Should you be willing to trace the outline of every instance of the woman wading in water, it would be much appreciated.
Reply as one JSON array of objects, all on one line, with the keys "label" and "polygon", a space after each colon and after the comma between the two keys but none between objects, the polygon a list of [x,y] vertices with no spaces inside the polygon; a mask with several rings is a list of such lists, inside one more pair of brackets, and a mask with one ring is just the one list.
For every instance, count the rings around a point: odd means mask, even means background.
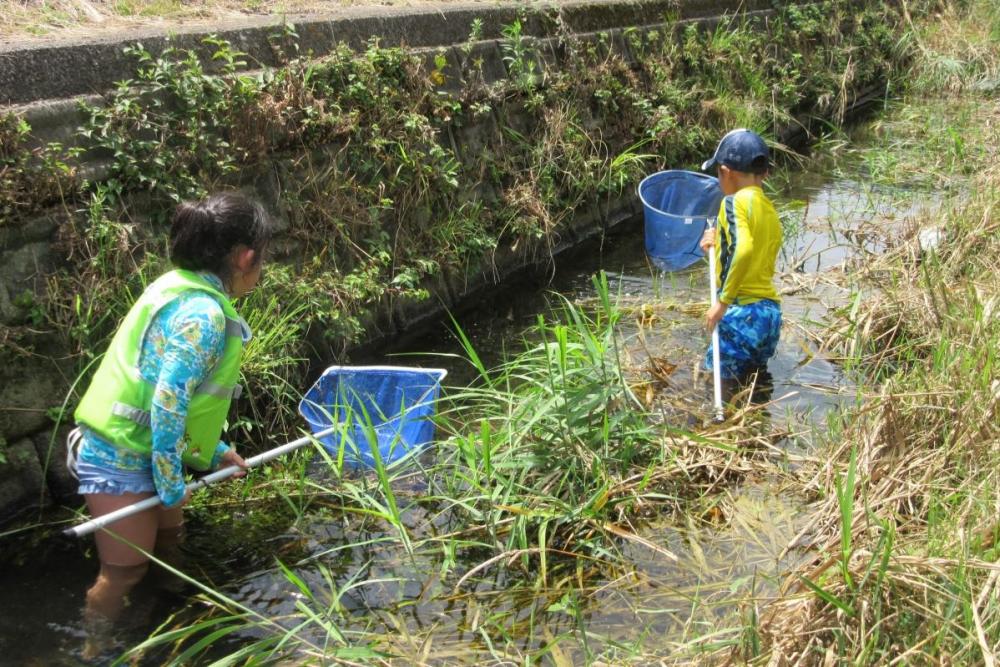
[{"label": "woman wading in water", "polygon": [[230,302],[252,290],[260,278],[264,252],[272,234],[272,223],[261,205],[240,194],[215,194],[198,203],[182,203],[177,207],[170,230],[169,253],[174,269],[157,278],[144,292],[124,318],[74,416],[78,426],[70,437],[80,491],[93,518],[158,494],[163,505],[118,521],[95,535],[101,568],[95,584],[87,591],[84,621],[88,635],[83,657],[94,658],[107,648],[114,622],[120,617],[128,593],[147,574],[150,553],[165,555],[176,551],[183,538],[182,507],[186,501],[184,465],[202,471],[246,463],[234,449],[219,440],[231,400],[239,394],[238,376],[243,347],[250,338],[250,331]]}]

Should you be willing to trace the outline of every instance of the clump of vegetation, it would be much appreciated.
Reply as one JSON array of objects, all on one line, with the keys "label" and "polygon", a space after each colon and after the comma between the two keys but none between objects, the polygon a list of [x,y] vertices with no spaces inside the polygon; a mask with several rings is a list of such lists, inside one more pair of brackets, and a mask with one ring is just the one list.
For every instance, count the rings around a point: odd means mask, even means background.
[{"label": "clump of vegetation", "polygon": [[[819,546],[814,558],[788,581],[779,600],[748,631],[760,641],[743,656],[755,662],[818,664],[843,658],[865,665],[893,660],[990,664],[998,649],[1000,614],[997,592],[1000,539],[996,516],[1000,428],[996,349],[1000,341],[997,224],[985,213],[997,207],[998,172],[989,166],[904,226],[873,221],[871,231],[888,250],[857,265],[854,297],[830,328],[831,345],[845,354],[868,387],[864,404],[835,421],[823,463],[805,474],[815,480],[817,497],[811,536]],[[881,126],[887,143],[871,150],[897,150],[896,160],[919,165],[930,183],[952,182],[964,169],[941,156],[935,143],[924,142],[924,119],[966,138],[969,151],[989,149],[983,127],[992,127],[1000,116],[996,100],[980,86],[994,74],[999,51],[995,37],[1000,15],[991,3],[972,3],[965,13],[949,8],[915,35],[923,50],[915,65],[916,76],[902,104]]]},{"label": "clump of vegetation", "polygon": [[237,172],[237,159],[243,156],[231,146],[228,129],[231,113],[255,92],[247,80],[232,82],[224,80],[246,65],[227,44],[209,38],[205,42],[218,47],[213,57],[223,64],[218,76],[208,76],[198,55],[192,51],[169,47],[158,57],[154,57],[140,45],[125,47],[125,54],[136,59],[137,67],[135,79],[120,82],[106,105],[88,107],[90,118],[81,132],[89,147],[112,159],[111,173],[99,187],[111,198],[106,202],[112,206],[120,202],[126,193],[140,191],[152,195],[146,214],[156,222],[163,222],[175,202],[203,197],[207,189],[220,186],[226,177]]},{"label": "clump of vegetation", "polygon": [[76,185],[75,169],[68,163],[76,153],[63,151],[61,145],[53,143],[41,148],[31,148],[29,123],[12,113],[0,114],[0,224],[4,224],[23,215],[35,212],[47,206],[73,196]]}]

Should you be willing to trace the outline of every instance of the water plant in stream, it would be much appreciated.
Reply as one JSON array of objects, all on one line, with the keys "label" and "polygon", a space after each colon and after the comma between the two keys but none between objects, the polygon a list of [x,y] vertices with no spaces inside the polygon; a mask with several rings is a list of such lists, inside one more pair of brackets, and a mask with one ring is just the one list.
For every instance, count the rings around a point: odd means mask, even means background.
[{"label": "water plant in stream", "polygon": [[[487,367],[461,329],[455,331],[477,376],[469,386],[449,388],[437,405],[438,445],[423,454],[387,464],[377,457],[375,469],[365,474],[344,464],[344,447],[332,454],[320,448],[298,477],[285,479],[283,497],[297,512],[296,526],[340,525],[332,544],[318,544],[298,558],[285,551],[273,575],[296,595],[265,623],[221,594],[203,596],[212,611],[194,621],[183,614],[163,627],[142,649],[169,643],[180,656],[208,647],[205,638],[223,630],[246,638],[233,657],[316,659],[318,646],[340,647],[326,657],[350,660],[349,646],[373,660],[427,661],[430,640],[401,616],[411,606],[467,605],[484,609],[476,627],[486,641],[481,655],[541,656],[554,651],[577,657],[642,653],[586,625],[586,619],[602,586],[633,571],[629,553],[637,548],[667,562],[677,559],[667,546],[640,534],[643,522],[700,506],[702,493],[724,488],[756,469],[771,456],[753,431],[730,427],[723,440],[678,431],[652,417],[633,395],[621,361],[620,312],[603,273],[593,279],[598,298],[586,309],[564,299],[554,318],[543,317],[525,334],[524,349],[493,368]],[[390,591],[373,619],[362,606],[337,602],[346,597],[371,595],[380,590]],[[352,418],[345,415],[344,434],[350,438]],[[374,439],[369,425],[362,440]]]},{"label": "water plant in stream", "polygon": [[575,554],[574,546],[598,536],[628,535],[630,531],[614,524],[638,504],[674,499],[670,492],[663,496],[651,472],[668,455],[623,377],[616,326],[619,316],[610,299],[605,275],[594,280],[602,301],[600,307],[590,316],[566,300],[561,321],[551,323],[540,317],[525,350],[494,371],[484,368],[470,342],[460,333],[468,357],[478,366],[479,384],[448,395],[442,414],[443,429],[452,431],[450,458],[429,473],[430,492],[443,498],[461,498],[460,510],[482,526],[497,555],[519,552],[522,566],[532,569],[537,562],[541,585],[548,575],[548,553],[554,544],[564,545],[555,550]]}]

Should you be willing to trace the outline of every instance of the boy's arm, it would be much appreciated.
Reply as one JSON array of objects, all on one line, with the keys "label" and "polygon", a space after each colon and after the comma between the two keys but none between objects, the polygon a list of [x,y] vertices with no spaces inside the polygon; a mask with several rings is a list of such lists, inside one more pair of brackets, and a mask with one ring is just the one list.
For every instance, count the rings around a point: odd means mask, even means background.
[{"label": "boy's arm", "polygon": [[750,220],[749,201],[745,198],[735,196],[730,200],[732,207],[726,212],[729,225],[731,242],[729,267],[723,267],[724,283],[721,290],[720,301],[728,305],[733,303],[736,299],[749,270],[754,246],[754,242]]}]

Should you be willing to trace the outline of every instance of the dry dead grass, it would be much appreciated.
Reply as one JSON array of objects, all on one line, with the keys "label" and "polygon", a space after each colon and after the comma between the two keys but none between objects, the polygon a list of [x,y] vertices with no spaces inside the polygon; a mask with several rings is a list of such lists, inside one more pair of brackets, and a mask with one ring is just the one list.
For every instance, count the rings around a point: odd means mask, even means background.
[{"label": "dry dead grass", "polygon": [[[995,216],[1000,178],[989,170],[973,181],[970,196],[960,196],[937,217],[916,220],[909,233],[885,240],[889,251],[855,268],[864,294],[829,332],[828,346],[858,360],[878,388],[845,422],[825,458],[813,465],[804,487],[817,498],[805,540],[816,550],[813,562],[787,579],[781,597],[762,615],[759,631],[768,665],[828,665],[846,657],[860,664],[993,664],[1000,647],[1000,599],[996,585],[1000,570],[1000,530],[1000,389],[995,351],[1000,342],[1000,218]],[[945,242],[932,254],[920,249],[917,229],[943,225]],[[846,506],[839,494],[843,489],[853,455],[858,483]],[[844,530],[851,532],[845,554]]]}]

